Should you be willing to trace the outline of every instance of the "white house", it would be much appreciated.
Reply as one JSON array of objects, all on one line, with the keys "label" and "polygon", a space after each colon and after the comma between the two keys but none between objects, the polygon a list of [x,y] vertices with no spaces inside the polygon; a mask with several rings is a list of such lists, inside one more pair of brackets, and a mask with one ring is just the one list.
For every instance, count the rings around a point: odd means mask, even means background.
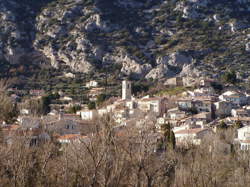
[{"label": "white house", "polygon": [[250,126],[248,126],[250,125],[246,126],[237,130],[238,135],[237,139],[234,140],[240,144],[240,149],[243,150],[250,150]]},{"label": "white house", "polygon": [[233,91],[228,91],[219,96],[219,99],[222,101],[226,101],[230,102],[235,105],[243,105],[247,104],[247,98],[245,94],[239,92]]},{"label": "white house", "polygon": [[234,117],[248,117],[249,115],[248,111],[244,109],[232,109],[231,111],[231,115]]},{"label": "white house", "polygon": [[98,112],[95,110],[82,110],[84,111],[80,111],[81,117],[83,120],[92,120],[98,117]]},{"label": "white house", "polygon": [[91,81],[87,83],[86,82],[86,86],[87,88],[96,87],[98,86],[98,82],[94,80]]},{"label": "white house", "polygon": [[169,109],[167,112],[168,115],[170,119],[181,119],[185,117],[186,117],[186,113],[183,111],[181,111],[177,108],[172,108],[174,109]]},{"label": "white house", "polygon": [[202,128],[194,128],[192,129],[188,129],[180,130],[175,132],[176,143],[179,144],[189,145],[190,144],[199,145],[201,144],[201,140],[212,131],[208,130],[210,129]]}]

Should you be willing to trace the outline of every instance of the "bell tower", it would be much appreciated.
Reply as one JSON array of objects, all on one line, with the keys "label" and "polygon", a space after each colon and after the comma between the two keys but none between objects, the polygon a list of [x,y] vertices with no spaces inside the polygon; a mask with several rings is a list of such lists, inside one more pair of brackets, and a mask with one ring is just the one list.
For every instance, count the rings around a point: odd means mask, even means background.
[{"label": "bell tower", "polygon": [[124,100],[128,99],[129,101],[131,98],[131,82],[130,81],[124,80],[122,83],[122,99]]}]

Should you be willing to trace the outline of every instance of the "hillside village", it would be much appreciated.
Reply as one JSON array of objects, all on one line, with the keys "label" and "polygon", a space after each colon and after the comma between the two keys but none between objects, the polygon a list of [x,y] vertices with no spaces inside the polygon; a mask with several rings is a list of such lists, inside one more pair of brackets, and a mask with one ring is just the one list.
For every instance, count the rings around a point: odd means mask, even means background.
[{"label": "hillside village", "polygon": [[[71,98],[59,92],[59,100],[65,101],[69,104],[51,104],[51,109],[49,113],[40,117],[33,116],[28,108],[22,108],[16,122],[9,124],[3,121],[2,126],[6,142],[11,144],[13,135],[26,136],[31,136],[30,144],[35,145],[48,140],[55,139],[62,144],[66,144],[84,141],[89,141],[95,132],[96,128],[95,124],[97,120],[110,118],[117,133],[121,133],[125,129],[135,128],[139,130],[148,126],[152,127],[156,142],[163,135],[163,128],[166,124],[170,125],[175,136],[176,146],[201,145],[203,139],[218,131],[217,129],[236,128],[234,144],[242,150],[246,150],[250,149],[250,96],[248,92],[230,88],[218,95],[212,85],[217,82],[214,79],[200,78],[187,83],[183,78],[178,77],[167,80],[165,84],[172,89],[177,86],[190,85],[195,86],[195,89],[187,90],[176,96],[163,96],[157,95],[153,96],[145,95],[141,97],[135,97],[132,92],[133,82],[126,80],[121,81],[122,92],[121,97],[111,97],[108,102],[96,107],[91,107],[84,105],[73,113],[66,113],[65,106],[72,106],[76,103]],[[88,97],[94,104],[98,95],[103,92],[104,88],[98,86],[98,82],[93,80],[85,84],[90,90]],[[30,90],[29,94],[36,98],[40,98],[45,94],[43,90]],[[16,98],[12,93],[11,97],[15,102]],[[13,89],[7,90],[18,92],[18,90]]]}]

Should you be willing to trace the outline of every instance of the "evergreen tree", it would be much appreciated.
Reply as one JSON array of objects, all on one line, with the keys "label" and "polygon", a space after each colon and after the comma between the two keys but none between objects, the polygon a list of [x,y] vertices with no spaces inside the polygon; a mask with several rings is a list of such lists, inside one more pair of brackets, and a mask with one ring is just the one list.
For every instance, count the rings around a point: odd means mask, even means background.
[{"label": "evergreen tree", "polygon": [[234,127],[237,129],[244,127],[243,126],[242,122],[238,120],[238,121],[235,122]]},{"label": "evergreen tree", "polygon": [[164,136],[164,140],[166,149],[175,149],[176,141],[174,133],[171,129],[171,125],[172,124],[168,123],[166,125],[165,123],[162,127],[162,129]]},{"label": "evergreen tree", "polygon": [[228,128],[227,124],[223,121],[222,120],[218,126],[219,129],[227,129]]}]

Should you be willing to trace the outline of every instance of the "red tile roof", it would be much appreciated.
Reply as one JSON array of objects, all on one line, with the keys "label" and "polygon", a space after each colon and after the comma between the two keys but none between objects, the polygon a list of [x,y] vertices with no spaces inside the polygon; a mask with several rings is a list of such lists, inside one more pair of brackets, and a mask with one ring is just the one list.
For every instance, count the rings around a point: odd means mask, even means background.
[{"label": "red tile roof", "polygon": [[80,139],[87,138],[87,136],[83,136],[79,134],[65,134],[67,135],[60,136],[59,135],[58,140],[71,140]]},{"label": "red tile roof", "polygon": [[241,141],[241,143],[249,143],[250,145],[250,140],[245,140]]},{"label": "red tile roof", "polygon": [[199,128],[195,128],[193,129],[187,129],[176,131],[175,134],[196,134],[200,132],[208,130],[209,129]]}]

